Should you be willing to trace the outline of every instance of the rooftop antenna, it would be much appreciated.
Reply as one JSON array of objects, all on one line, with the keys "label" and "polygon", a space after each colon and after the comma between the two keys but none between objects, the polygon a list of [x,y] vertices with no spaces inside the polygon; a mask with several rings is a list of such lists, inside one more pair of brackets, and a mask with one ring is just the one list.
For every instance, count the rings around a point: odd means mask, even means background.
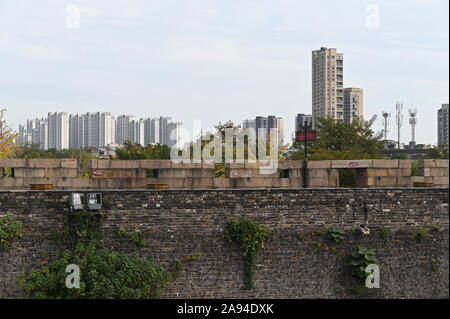
[{"label": "rooftop antenna", "polygon": [[398,149],[400,149],[401,133],[401,128],[403,124],[403,103],[396,102],[396,121],[398,132]]},{"label": "rooftop antenna", "polygon": [[417,109],[409,109],[409,123],[411,127],[411,140],[413,144],[414,146],[416,141],[415,138],[415,130],[417,122]]},{"label": "rooftop antenna", "polygon": [[382,113],[383,119],[383,132],[384,140],[387,141],[389,128],[389,119],[391,115],[390,111],[389,113],[385,111],[385,112]]}]

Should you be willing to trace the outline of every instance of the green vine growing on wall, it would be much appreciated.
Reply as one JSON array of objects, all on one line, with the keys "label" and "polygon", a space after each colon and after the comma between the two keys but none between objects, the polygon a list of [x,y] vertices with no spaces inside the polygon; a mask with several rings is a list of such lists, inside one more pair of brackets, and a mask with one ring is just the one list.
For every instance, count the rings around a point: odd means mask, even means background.
[{"label": "green vine growing on wall", "polygon": [[256,270],[256,258],[258,253],[261,248],[264,248],[264,243],[270,236],[271,232],[266,226],[249,219],[244,218],[237,220],[228,222],[225,229],[225,239],[230,243],[236,244],[241,248],[244,259],[244,289],[250,289],[254,287],[254,278]]},{"label": "green vine growing on wall", "polygon": [[125,226],[121,225],[118,231],[118,234],[121,239],[125,239],[126,238],[130,240],[139,248],[141,248],[145,246],[146,242],[142,233],[139,229],[136,229],[132,232],[127,232],[124,227]]},{"label": "green vine growing on wall", "polygon": [[336,243],[338,243],[342,242],[345,238],[345,231],[342,229],[334,227],[329,227],[328,229],[327,227],[326,234],[328,239]]},{"label": "green vine growing on wall", "polygon": [[364,287],[366,280],[369,275],[366,271],[367,266],[373,264],[379,264],[374,251],[361,246],[356,249],[356,250],[352,252],[350,265],[352,266],[352,274],[358,279],[360,284],[356,291],[362,291],[361,287]]},{"label": "green vine growing on wall", "polygon": [[0,251],[8,251],[11,240],[19,238],[22,238],[24,234],[24,230],[23,223],[19,221],[16,221],[13,215],[8,213],[6,216],[0,217]]},{"label": "green vine growing on wall", "polygon": [[[98,299],[115,298],[159,298],[165,287],[178,277],[184,268],[184,263],[190,262],[199,258],[199,253],[181,259],[177,259],[167,271],[150,257],[140,258],[137,253],[130,255],[109,249],[104,245],[101,224],[104,216],[103,212],[77,211],[66,215],[61,238],[70,248],[65,250],[59,258],[45,266],[26,273],[22,272],[18,279],[18,284],[22,287],[26,297],[37,298],[66,298],[70,299],[77,298],[94,298]],[[80,287],[71,289],[66,287],[66,267],[72,264],[77,265],[80,270]]]}]

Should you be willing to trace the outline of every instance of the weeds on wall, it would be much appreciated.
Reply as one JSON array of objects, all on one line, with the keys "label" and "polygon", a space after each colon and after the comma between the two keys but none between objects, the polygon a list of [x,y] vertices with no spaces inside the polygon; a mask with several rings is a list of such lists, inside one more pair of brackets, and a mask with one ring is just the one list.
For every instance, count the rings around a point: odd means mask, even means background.
[{"label": "weeds on wall", "polygon": [[[24,289],[25,297],[38,298],[52,298],[85,299],[89,298],[102,299],[116,298],[120,299],[127,298],[137,299],[142,298],[158,298],[167,286],[177,278],[184,269],[184,264],[198,259],[201,255],[195,254],[179,260],[175,260],[169,270],[159,265],[150,257],[143,258],[135,254],[130,255],[109,249],[103,244],[103,234],[101,230],[101,226],[104,215],[102,212],[92,212],[83,210],[66,215],[62,238],[69,247],[58,259],[44,267],[32,270],[28,273],[22,272],[18,279],[18,284]],[[67,288],[65,281],[67,277],[66,267],[72,264],[77,265],[80,270],[80,288]]]},{"label": "weeds on wall", "polygon": [[326,235],[328,239],[336,243],[338,243],[342,242],[345,238],[345,231],[342,229],[334,227],[328,227],[326,231]]},{"label": "weeds on wall", "polygon": [[367,266],[374,264],[379,264],[374,251],[361,246],[351,253],[351,259],[350,264],[352,268],[352,275],[356,277],[359,281],[359,285],[357,287],[357,292],[362,292],[364,286],[367,278],[370,274],[366,272]]},{"label": "weeds on wall", "polygon": [[258,253],[261,248],[264,248],[264,243],[270,236],[271,232],[266,226],[249,219],[244,218],[237,220],[228,222],[228,223],[225,229],[225,238],[229,243],[233,243],[239,246],[242,251],[244,259],[244,289],[250,289],[254,288],[254,280],[256,269],[256,258]]},{"label": "weeds on wall", "polygon": [[10,242],[15,239],[22,238],[24,234],[24,230],[23,223],[19,221],[16,221],[13,215],[8,213],[4,216],[0,218],[0,251],[8,251],[9,249]]}]

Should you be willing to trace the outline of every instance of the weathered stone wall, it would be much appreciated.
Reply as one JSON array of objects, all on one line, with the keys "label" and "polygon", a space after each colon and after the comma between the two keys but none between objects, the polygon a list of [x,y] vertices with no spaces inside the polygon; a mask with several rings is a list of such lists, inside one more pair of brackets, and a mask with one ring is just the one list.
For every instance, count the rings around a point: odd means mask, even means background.
[{"label": "weathered stone wall", "polygon": [[[442,188],[392,188],[388,189],[283,189],[103,191],[105,213],[104,230],[108,243],[127,252],[134,251],[133,245],[120,246],[116,236],[121,225],[128,231],[139,229],[148,239],[140,254],[155,256],[156,260],[166,265],[177,258],[182,258],[197,252],[203,254],[198,260],[188,265],[182,276],[165,291],[164,298],[352,298],[356,297],[385,298],[449,298],[449,238],[448,189]],[[65,216],[69,210],[69,191],[0,191],[0,214],[10,212],[25,224],[26,234],[23,239],[14,241],[10,252],[0,252],[0,298],[15,298],[20,292],[15,282],[20,271],[54,260],[63,248],[60,243],[50,240],[52,232],[60,230]],[[228,220],[241,217],[253,218],[268,226],[273,235],[259,255],[255,290],[243,291],[243,262],[240,250],[224,241],[223,230]],[[376,251],[381,267],[381,288],[368,290],[362,295],[354,295],[353,288],[355,283],[348,265],[350,254],[359,244]],[[346,229],[347,237],[339,244],[328,242],[318,230],[332,226]],[[371,232],[368,236],[354,230],[367,219]],[[428,229],[429,235],[420,242],[413,238],[420,228]],[[364,211],[364,204],[368,207],[367,217]]]},{"label": "weathered stone wall", "polygon": [[[56,189],[145,189],[163,186],[172,189],[213,189],[236,188],[296,188],[303,187],[304,161],[279,161],[271,165],[262,161],[255,163],[227,163],[225,169],[225,178],[215,178],[215,164],[211,162],[195,163],[176,163],[169,160],[91,160],[86,168],[82,169],[77,160],[69,159],[0,159],[0,189],[29,189],[34,185],[48,185]],[[357,187],[411,187],[415,186],[448,187],[449,167],[449,160],[423,160],[419,162],[421,176],[411,176],[411,160],[326,160],[324,161],[309,161],[307,165],[307,179],[309,187],[339,187],[339,169],[356,169],[358,174]],[[81,177],[81,172],[87,170],[90,176]],[[5,173],[5,167],[11,170],[8,177]]]}]

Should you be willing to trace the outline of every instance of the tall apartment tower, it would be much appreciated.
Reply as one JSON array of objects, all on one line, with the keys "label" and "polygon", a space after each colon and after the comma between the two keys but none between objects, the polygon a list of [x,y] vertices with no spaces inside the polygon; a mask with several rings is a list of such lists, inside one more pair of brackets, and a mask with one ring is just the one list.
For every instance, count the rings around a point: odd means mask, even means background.
[{"label": "tall apartment tower", "polygon": [[438,110],[438,146],[440,147],[445,146],[449,147],[449,104],[443,104],[441,108],[441,109]]},{"label": "tall apartment tower", "polygon": [[344,88],[344,122],[348,124],[357,118],[362,119],[363,117],[363,89],[359,88]]},{"label": "tall apartment tower", "polygon": [[284,142],[284,121],[281,117],[277,117],[272,115],[268,116],[269,117],[258,116],[253,120],[251,119],[243,121],[243,126],[242,126],[244,130],[250,128],[254,129],[256,134],[256,138],[260,138],[259,137],[261,133],[267,136],[271,129],[276,129],[278,137],[278,142],[281,146]]},{"label": "tall apartment tower", "polygon": [[127,141],[132,141],[132,136],[131,138],[130,134],[132,131],[131,127],[131,123],[135,120],[133,115],[121,115],[117,117],[116,126],[116,144],[122,145]]},{"label": "tall apartment tower", "polygon": [[[298,113],[295,120],[295,130],[296,132],[301,131],[307,121],[308,124],[314,124],[312,120],[312,115],[307,115],[302,113]],[[312,125],[313,127],[314,129],[314,125]]]},{"label": "tall apartment tower", "polygon": [[48,113],[48,148],[51,149],[61,150],[69,148],[69,119],[67,113],[63,112],[56,112],[54,113]]},{"label": "tall apartment tower", "polygon": [[343,54],[337,52],[337,49],[333,48],[327,48],[323,47],[319,50],[312,51],[312,106],[313,118],[324,117],[328,117],[344,122],[344,98],[343,75]]}]

